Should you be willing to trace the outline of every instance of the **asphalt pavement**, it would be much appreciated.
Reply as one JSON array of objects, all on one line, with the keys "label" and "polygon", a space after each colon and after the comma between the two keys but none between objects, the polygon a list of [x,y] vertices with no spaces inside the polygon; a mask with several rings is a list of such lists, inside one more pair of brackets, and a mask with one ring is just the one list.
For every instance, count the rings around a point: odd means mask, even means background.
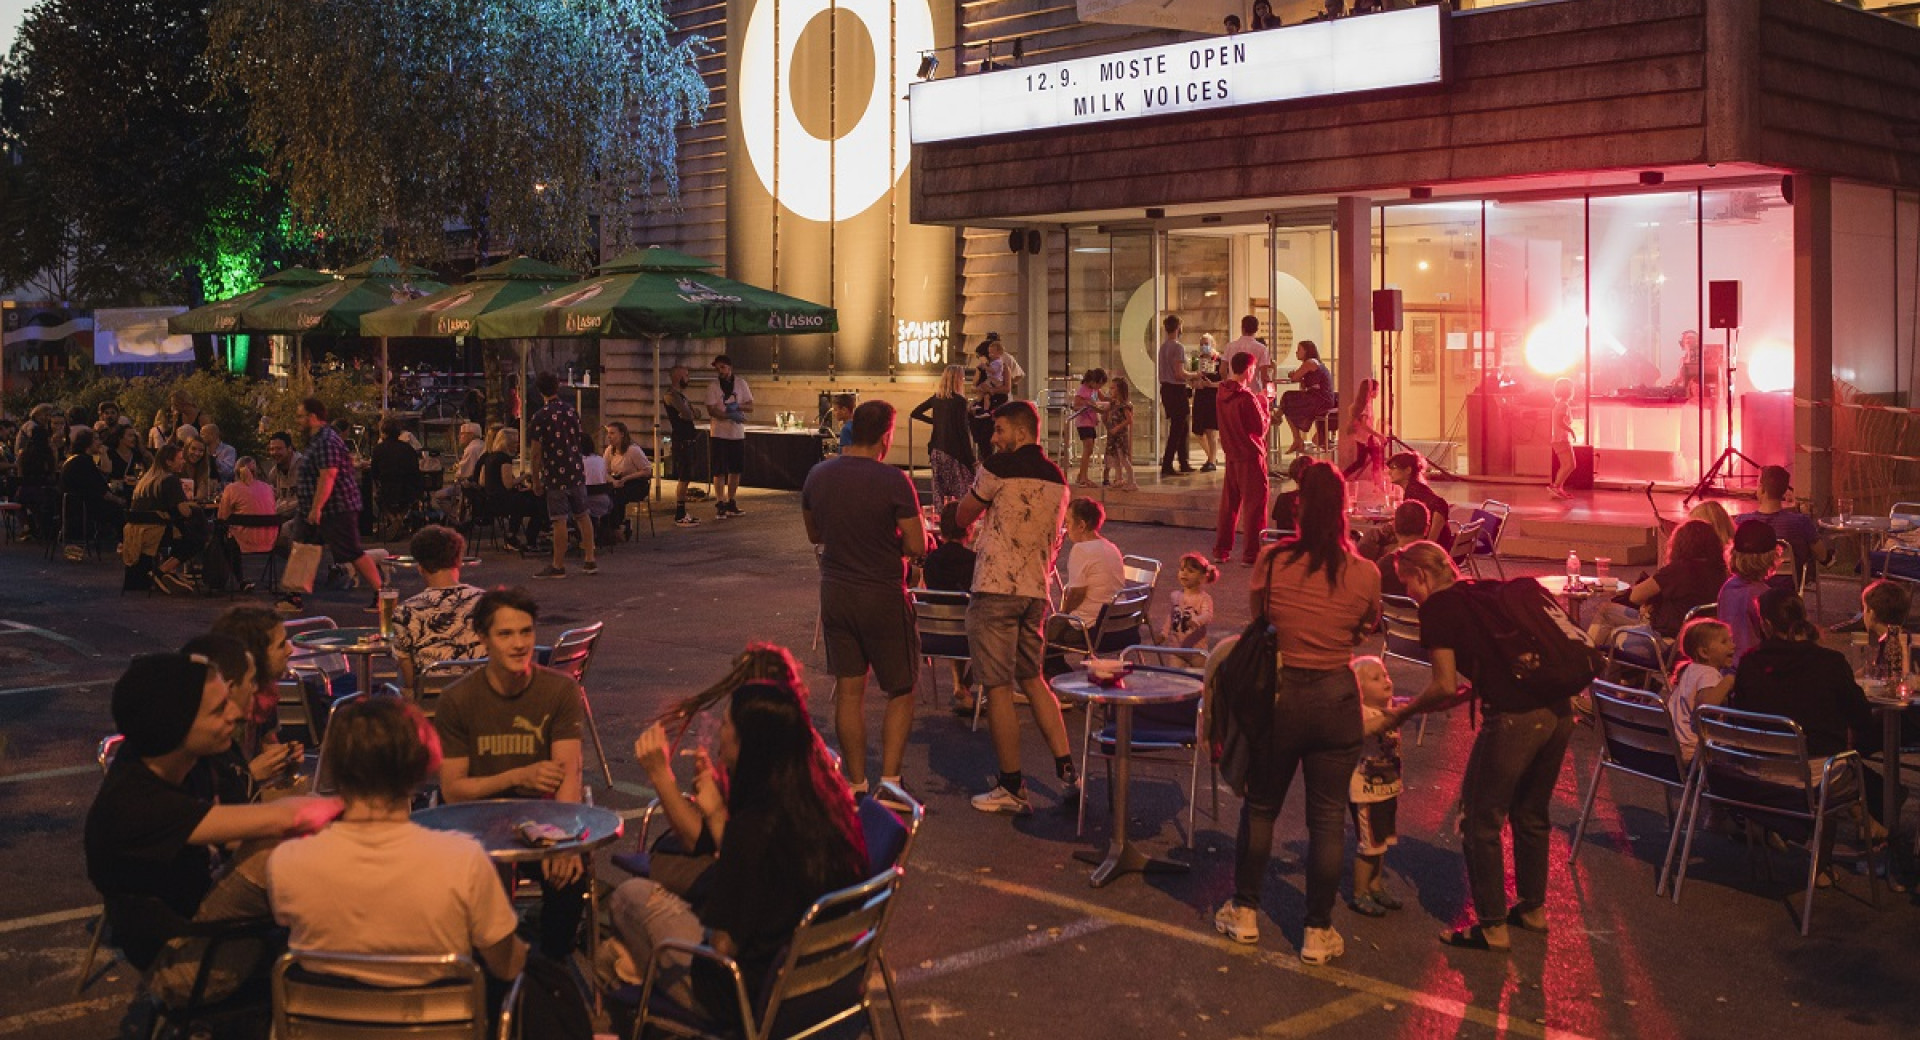
[{"label": "asphalt pavement", "polygon": [[[1037,814],[1018,820],[975,813],[965,799],[986,786],[994,767],[987,738],[946,712],[947,671],[938,667],[939,700],[922,695],[905,774],[929,811],[885,949],[915,1038],[1481,1037],[1911,1036],[1920,1017],[1919,907],[1883,889],[1877,910],[1857,873],[1818,895],[1811,938],[1796,931],[1804,856],[1772,853],[1772,875],[1735,840],[1701,837],[1682,904],[1654,896],[1654,876],[1669,831],[1660,789],[1604,779],[1578,865],[1568,865],[1567,844],[1595,758],[1595,731],[1582,726],[1558,789],[1548,936],[1517,933],[1511,956],[1449,949],[1435,941],[1443,927],[1461,922],[1467,892],[1451,811],[1472,733],[1464,712],[1435,718],[1420,745],[1408,734],[1399,845],[1386,856],[1390,884],[1408,907],[1380,921],[1336,910],[1348,954],[1322,969],[1298,961],[1305,843],[1297,792],[1283,816],[1256,946],[1235,946],[1213,932],[1211,913],[1229,894],[1237,800],[1222,789],[1217,817],[1203,766],[1189,852],[1185,766],[1136,769],[1129,822],[1137,841],[1192,865],[1187,874],[1130,875],[1097,890],[1073,853],[1102,846],[1109,831],[1103,769],[1091,769],[1087,835],[1059,806],[1046,755],[1024,711],[1021,718]],[[106,959],[75,993],[99,901],[84,875],[80,824],[98,781],[94,745],[111,730],[107,692],[130,654],[172,648],[198,632],[227,602],[121,593],[118,562],[46,561],[39,545],[0,546],[0,873],[15,879],[0,890],[0,1037],[111,1036],[133,984],[130,971]],[[486,547],[470,582],[527,584],[541,599],[543,637],[576,623],[606,621],[587,691],[614,760],[615,790],[599,792],[599,804],[634,810],[650,797],[630,747],[651,714],[717,678],[750,639],[789,645],[813,677],[815,719],[832,738],[823,657],[813,646],[817,574],[792,494],[746,493],[742,518],[676,530],[602,551],[600,575],[531,581],[542,562]],[[1108,533],[1125,551],[1165,560],[1168,584],[1180,552],[1207,548],[1209,533],[1117,524]],[[1245,624],[1247,569],[1230,564],[1216,587],[1216,638]],[[309,605],[348,624],[370,623],[365,592],[319,593]],[[1393,667],[1403,693],[1425,680],[1416,668]],[[1077,741],[1084,717],[1073,712],[1067,722]],[[877,695],[869,730],[879,734]]]}]

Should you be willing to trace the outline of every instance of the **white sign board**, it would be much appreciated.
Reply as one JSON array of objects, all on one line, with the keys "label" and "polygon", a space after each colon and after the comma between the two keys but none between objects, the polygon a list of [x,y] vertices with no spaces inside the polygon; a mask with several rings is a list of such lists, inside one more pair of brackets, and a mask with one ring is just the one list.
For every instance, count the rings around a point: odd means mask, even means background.
[{"label": "white sign board", "polygon": [[117,309],[99,309],[94,312],[94,360],[97,365],[125,364],[190,363],[194,360],[192,337],[170,335],[167,330],[167,318],[186,312],[186,307],[165,307]]},{"label": "white sign board", "polygon": [[1146,49],[915,83],[910,86],[911,143],[922,144],[1344,94],[1435,85],[1443,83],[1445,7],[1426,6]]}]

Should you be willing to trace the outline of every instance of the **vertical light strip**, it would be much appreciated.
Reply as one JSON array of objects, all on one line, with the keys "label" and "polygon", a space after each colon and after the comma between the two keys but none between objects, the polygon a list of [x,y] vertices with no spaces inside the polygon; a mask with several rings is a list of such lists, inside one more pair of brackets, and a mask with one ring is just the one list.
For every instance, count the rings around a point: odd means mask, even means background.
[{"label": "vertical light strip", "polygon": [[[781,111],[781,90],[784,71],[781,61],[781,21],[780,0],[759,0],[760,3],[771,3],[773,8],[772,49],[773,72],[772,137],[773,144],[772,153],[772,259],[771,288],[776,292],[781,291],[781,199],[780,195],[781,173],[780,161]],[[777,335],[772,338],[772,378],[778,381],[780,352],[783,336]]]},{"label": "vertical light strip", "polygon": [[[888,271],[887,300],[882,337],[887,354],[888,382],[895,382],[898,338],[895,332],[897,325],[897,213],[899,180],[894,178],[898,147],[897,104],[891,91],[898,88],[898,24],[899,0],[889,3],[889,24],[886,98],[889,106],[888,157],[888,174],[890,181],[887,193],[887,265]],[[909,473],[912,466],[911,451],[909,451]]]},{"label": "vertical light strip", "polygon": [[[829,194],[829,245],[827,261],[829,274],[828,305],[837,308],[837,193],[838,189],[837,168],[839,142],[837,77],[839,56],[837,42],[838,18],[838,0],[830,0],[828,7],[829,25]],[[828,379],[831,383],[835,378],[836,348],[839,332],[828,335]]]}]

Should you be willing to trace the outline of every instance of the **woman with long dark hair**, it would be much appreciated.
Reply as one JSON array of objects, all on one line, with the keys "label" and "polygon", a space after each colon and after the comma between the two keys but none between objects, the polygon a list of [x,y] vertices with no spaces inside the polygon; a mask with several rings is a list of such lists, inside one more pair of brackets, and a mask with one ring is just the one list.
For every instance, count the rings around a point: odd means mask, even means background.
[{"label": "woman with long dark hair", "polygon": [[1688,611],[1701,605],[1714,603],[1729,574],[1718,536],[1709,522],[1691,519],[1676,529],[1668,544],[1668,554],[1663,566],[1628,589],[1622,600],[1608,603],[1590,627],[1590,637],[1597,646],[1605,646],[1615,628],[1646,623],[1669,640],[1676,637]]},{"label": "woman with long dark hair", "polygon": [[1305,439],[1316,423],[1336,409],[1336,401],[1329,372],[1321,361],[1317,345],[1304,339],[1296,346],[1295,357],[1300,364],[1289,376],[1289,380],[1297,384],[1299,389],[1284,392],[1280,399],[1280,407],[1293,436],[1293,441],[1288,450],[1294,454],[1307,451]]},{"label": "woman with long dark hair", "polygon": [[[152,580],[158,587],[169,594],[189,594],[198,590],[183,574],[184,561],[197,558],[205,546],[206,524],[195,503],[189,499],[182,482],[183,449],[177,444],[166,444],[156,453],[154,464],[135,485],[128,508],[130,535],[127,540],[129,550],[139,543],[142,554],[150,547],[157,560]],[[161,526],[162,531],[153,539],[131,537],[131,528]],[[171,553],[160,559],[160,550],[169,548]]]},{"label": "woman with long dark hair", "polygon": [[[755,679],[735,689],[727,706],[715,748],[719,761],[698,752],[693,799],[682,796],[671,768],[670,740],[658,722],[637,741],[636,752],[675,831],[699,851],[721,852],[689,899],[648,878],[626,881],[610,897],[614,939],[604,970],[625,981],[641,981],[657,945],[670,939],[707,943],[738,961],[751,986],[764,977],[810,905],[825,894],[857,883],[867,877],[867,854],[852,795],[810,719],[803,689],[790,684]],[[738,1011],[730,983],[707,963],[671,955],[657,984],[682,1002],[695,1001],[709,1014],[728,1020]]]},{"label": "woman with long dark hair", "polygon": [[1332,910],[1341,874],[1349,785],[1360,755],[1363,732],[1358,687],[1349,663],[1351,650],[1374,625],[1380,610],[1380,575],[1376,565],[1357,554],[1347,532],[1345,481],[1330,463],[1313,463],[1301,475],[1297,535],[1265,548],[1255,562],[1249,609],[1273,624],[1282,661],[1277,691],[1220,690],[1221,697],[1272,702],[1272,730],[1253,746],[1237,837],[1234,896],[1215,914],[1215,928],[1236,942],[1258,942],[1256,915],[1271,853],[1274,826],[1296,772],[1305,773],[1309,843],[1303,961],[1318,965],[1344,953],[1343,941],[1332,926]]}]

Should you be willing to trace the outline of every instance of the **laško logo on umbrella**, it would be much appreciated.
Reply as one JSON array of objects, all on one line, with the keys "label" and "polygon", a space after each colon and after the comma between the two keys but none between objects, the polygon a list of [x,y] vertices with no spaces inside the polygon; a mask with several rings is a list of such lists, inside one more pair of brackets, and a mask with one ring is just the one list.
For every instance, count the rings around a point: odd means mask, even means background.
[{"label": "la\u0161ko logo on umbrella", "polygon": [[564,327],[567,332],[586,332],[600,329],[604,316],[586,314],[568,313],[565,317]]},{"label": "la\u0161ko logo on umbrella", "polygon": [[817,328],[825,327],[825,316],[816,314],[776,314],[769,314],[767,327],[774,329]]},{"label": "la\u0161ko logo on umbrella", "polygon": [[678,280],[677,285],[679,298],[688,303],[735,303],[742,302],[742,297],[724,294],[704,284],[683,278]]}]

